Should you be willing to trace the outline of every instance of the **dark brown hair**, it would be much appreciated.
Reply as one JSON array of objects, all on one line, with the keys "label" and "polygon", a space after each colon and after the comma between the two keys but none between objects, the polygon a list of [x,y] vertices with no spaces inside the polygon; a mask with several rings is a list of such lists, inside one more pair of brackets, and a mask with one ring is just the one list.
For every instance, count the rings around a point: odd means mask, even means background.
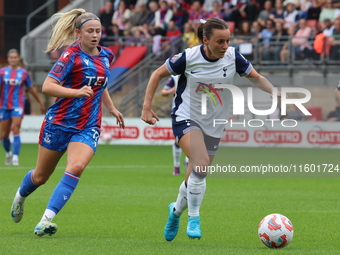
[{"label": "dark brown hair", "polygon": [[204,23],[200,23],[198,26],[196,33],[198,38],[201,43],[203,43],[203,37],[206,36],[208,40],[211,36],[213,32],[213,31],[211,30],[216,29],[222,30],[229,29],[229,25],[223,20],[219,18],[213,17],[209,19]]}]

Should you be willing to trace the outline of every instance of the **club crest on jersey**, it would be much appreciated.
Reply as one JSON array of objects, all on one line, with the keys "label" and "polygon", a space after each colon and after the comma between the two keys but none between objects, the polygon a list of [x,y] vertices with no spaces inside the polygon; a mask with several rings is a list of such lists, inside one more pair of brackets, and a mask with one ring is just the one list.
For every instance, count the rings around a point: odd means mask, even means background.
[{"label": "club crest on jersey", "polygon": [[170,62],[175,63],[182,55],[182,53],[180,53],[178,54],[173,56],[170,60]]},{"label": "club crest on jersey", "polygon": [[109,68],[110,66],[109,62],[107,58],[103,58],[105,59],[103,60],[106,67]]},{"label": "club crest on jersey", "polygon": [[44,139],[43,137],[44,141],[44,142],[49,143],[47,144],[51,143],[50,137],[51,139],[51,134],[47,133],[44,133]]},{"label": "club crest on jersey", "polygon": [[61,73],[66,64],[64,62],[60,61],[58,61],[54,66],[53,68],[53,72],[57,73]]},{"label": "club crest on jersey", "polygon": [[223,72],[223,77],[226,77],[227,76],[226,71],[227,71],[227,67],[224,67],[223,70],[224,74]]}]

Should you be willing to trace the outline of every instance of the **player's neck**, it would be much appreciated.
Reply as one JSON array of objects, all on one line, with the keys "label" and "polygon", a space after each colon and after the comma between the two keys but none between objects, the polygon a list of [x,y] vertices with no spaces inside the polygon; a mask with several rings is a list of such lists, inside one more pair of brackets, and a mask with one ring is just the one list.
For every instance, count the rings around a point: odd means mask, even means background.
[{"label": "player's neck", "polygon": [[91,55],[97,55],[99,54],[99,50],[97,46],[93,48],[88,48],[85,46],[81,44],[80,45],[80,46],[82,50],[83,51],[88,54]]},{"label": "player's neck", "polygon": [[13,70],[15,70],[19,68],[19,65],[10,65],[10,68]]}]

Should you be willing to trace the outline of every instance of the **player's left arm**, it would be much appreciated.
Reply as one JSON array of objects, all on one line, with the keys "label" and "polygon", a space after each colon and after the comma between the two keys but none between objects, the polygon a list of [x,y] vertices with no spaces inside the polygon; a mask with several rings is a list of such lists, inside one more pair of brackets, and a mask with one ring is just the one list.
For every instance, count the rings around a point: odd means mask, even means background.
[{"label": "player's left arm", "polygon": [[46,109],[44,104],[40,98],[38,94],[36,89],[32,86],[27,88],[29,89],[28,90],[33,96],[39,104],[40,105],[40,109],[41,113],[44,113]]},{"label": "player's left arm", "polygon": [[119,112],[114,105],[110,96],[107,88],[103,90],[102,99],[105,106],[111,114],[115,117],[116,117],[116,121],[119,126],[124,129],[125,127],[124,118],[122,114],[122,113]]},{"label": "player's left arm", "polygon": [[[254,84],[259,88],[264,91],[267,92],[272,95],[273,90],[274,86],[263,76],[258,73],[253,67],[252,69],[248,75],[245,77],[247,78]],[[279,97],[281,94],[279,90],[278,93],[277,91]]]}]

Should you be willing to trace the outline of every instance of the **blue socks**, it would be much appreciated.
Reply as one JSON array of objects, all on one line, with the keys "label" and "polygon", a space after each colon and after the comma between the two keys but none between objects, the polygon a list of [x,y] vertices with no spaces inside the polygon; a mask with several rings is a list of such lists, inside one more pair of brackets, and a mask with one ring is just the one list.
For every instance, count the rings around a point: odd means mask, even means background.
[{"label": "blue socks", "polygon": [[2,139],[2,143],[4,148],[7,153],[11,151],[10,150],[11,144],[9,139]]},{"label": "blue socks", "polygon": [[19,194],[23,197],[27,197],[29,195],[39,187],[40,186],[35,185],[33,181],[32,176],[34,170],[31,170],[25,175],[19,190]]},{"label": "blue socks", "polygon": [[71,196],[78,183],[80,178],[79,177],[67,172],[64,172],[64,174],[58,185],[56,187],[53,193],[47,206],[47,209],[51,210],[57,214],[62,208],[64,206]]},{"label": "blue socks", "polygon": [[13,155],[19,155],[21,146],[21,141],[19,133],[18,135],[14,135],[13,138]]}]

